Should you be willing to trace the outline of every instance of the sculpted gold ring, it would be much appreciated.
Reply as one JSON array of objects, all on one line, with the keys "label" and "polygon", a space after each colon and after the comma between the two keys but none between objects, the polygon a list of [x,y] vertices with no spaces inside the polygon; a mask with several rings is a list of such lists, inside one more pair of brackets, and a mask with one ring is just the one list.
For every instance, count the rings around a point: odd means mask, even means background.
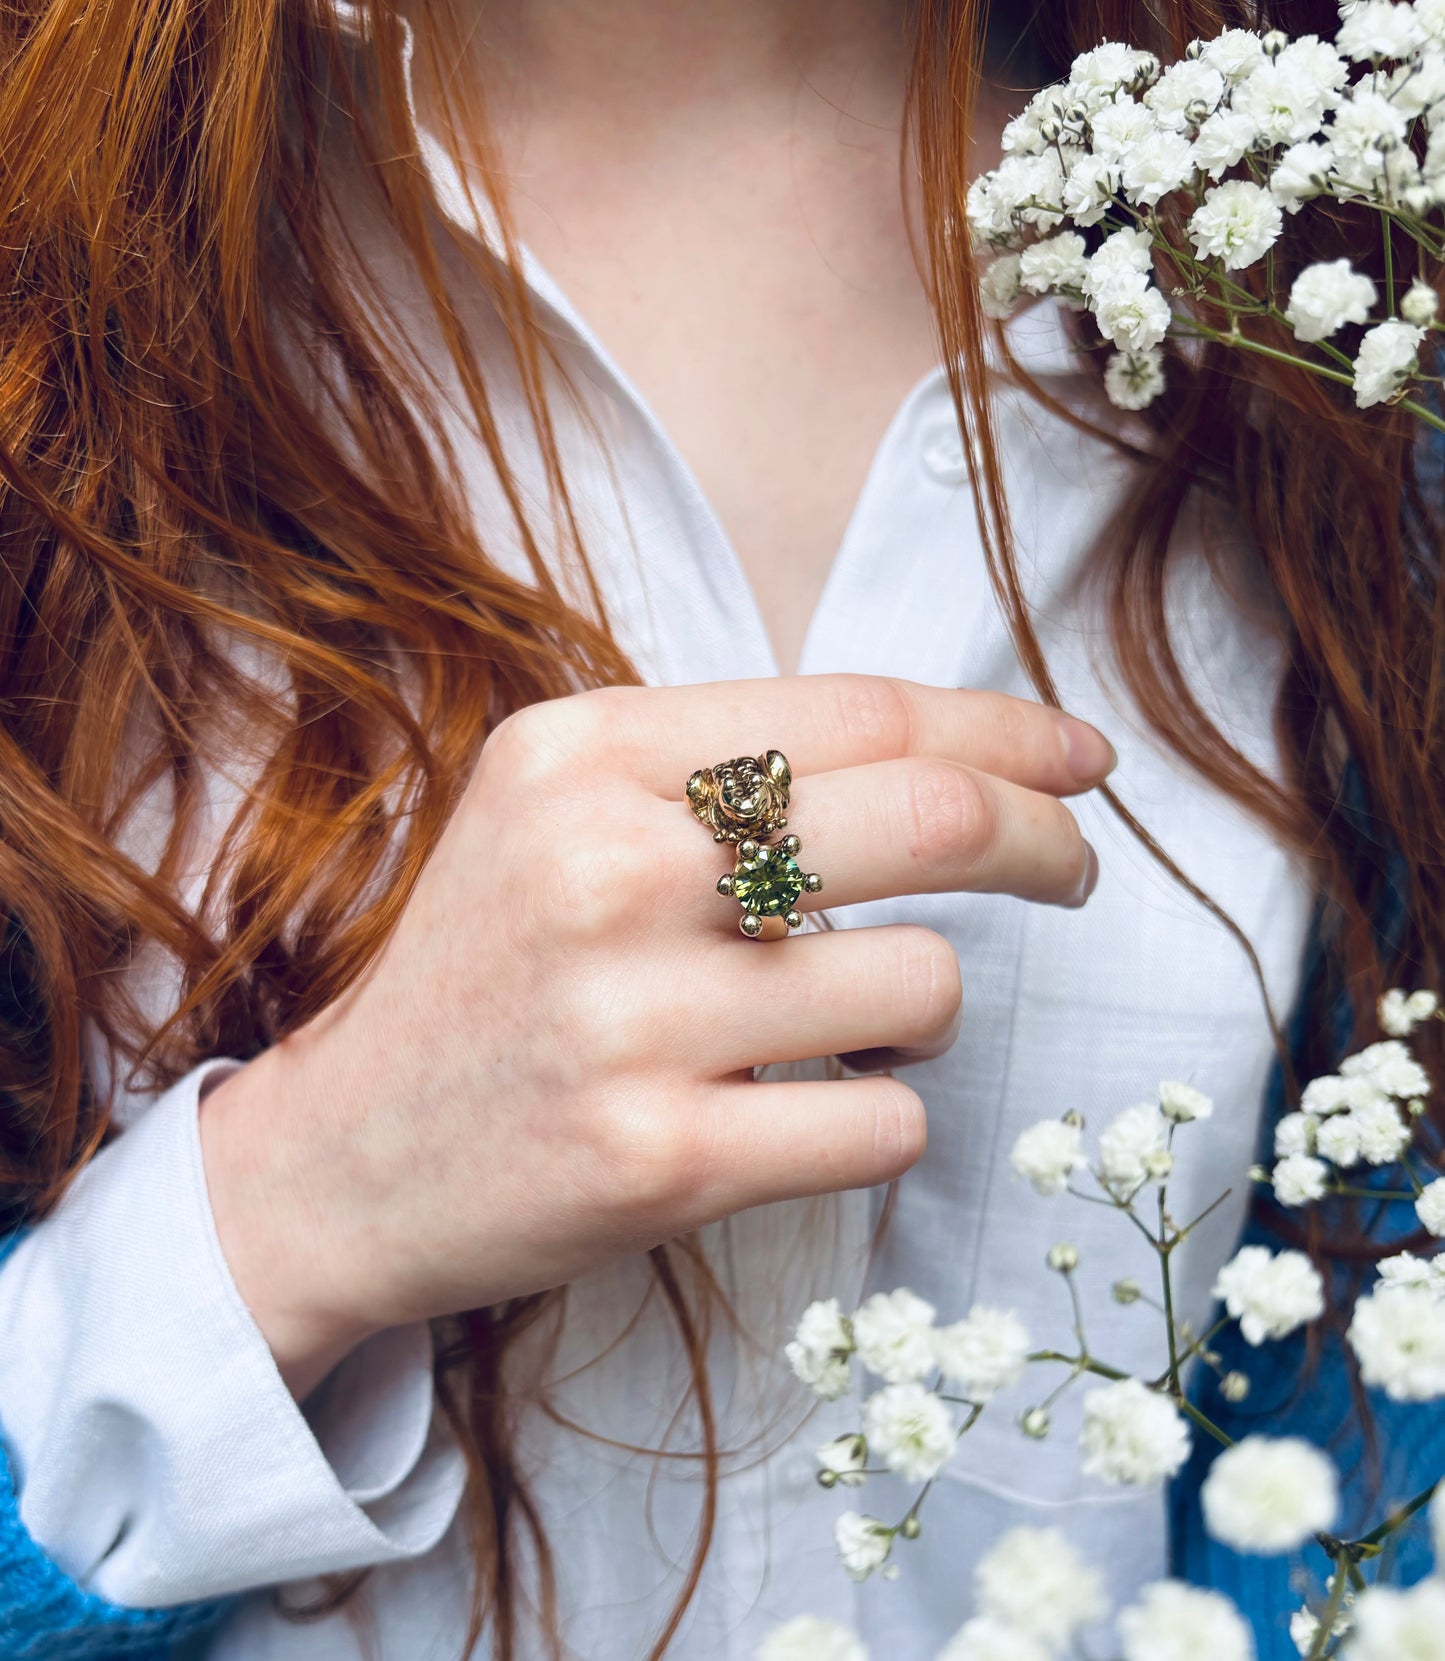
[{"label": "sculpted gold ring", "polygon": [[753,939],[762,934],[765,917],[782,917],[789,931],[801,928],[803,918],[795,907],[803,892],[821,892],[823,879],[817,873],[805,873],[796,861],[802,846],[797,835],[787,835],[775,844],[770,839],[786,826],[792,774],[785,755],[772,749],[759,756],[736,758],[692,773],[685,794],[695,816],[712,831],[715,841],[736,845],[735,870],[718,878],[718,894],[736,899],[742,908],[741,933]]}]

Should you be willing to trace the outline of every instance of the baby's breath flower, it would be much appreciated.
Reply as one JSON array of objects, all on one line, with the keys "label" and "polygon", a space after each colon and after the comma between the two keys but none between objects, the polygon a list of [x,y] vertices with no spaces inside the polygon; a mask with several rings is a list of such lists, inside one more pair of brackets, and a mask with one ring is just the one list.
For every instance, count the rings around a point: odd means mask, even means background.
[{"label": "baby's breath flower", "polygon": [[1041,1642],[1054,1654],[1064,1649],[1080,1629],[1102,1618],[1108,1612],[1099,1571],[1086,1564],[1060,1529],[1019,1527],[1009,1530],[981,1560],[975,1571],[976,1600],[981,1614]]},{"label": "baby's breath flower", "polygon": [[867,1649],[855,1631],[841,1622],[821,1617],[807,1615],[797,1617],[774,1630],[763,1642],[756,1653],[756,1661],[868,1661]]},{"label": "baby's breath flower", "polygon": [[1430,1183],[1416,1200],[1416,1211],[1423,1226],[1436,1237],[1445,1236],[1445,1177]]},{"label": "baby's breath flower", "polygon": [[1104,1185],[1118,1198],[1127,1198],[1148,1180],[1156,1180],[1151,1157],[1165,1151],[1166,1121],[1155,1103],[1141,1103],[1123,1110],[1107,1124],[1099,1138],[1099,1175]]},{"label": "baby's breath flower", "polygon": [[936,1661],[1054,1661],[1055,1652],[1047,1648],[1035,1638],[988,1616],[979,1616],[967,1622],[936,1657]]},{"label": "baby's breath flower", "polygon": [[1091,153],[1084,153],[1072,162],[1063,190],[1063,204],[1069,217],[1075,223],[1086,228],[1097,225],[1104,216],[1112,200],[1122,187],[1121,173],[1117,165]]},{"label": "baby's breath flower", "polygon": [[1197,253],[1203,258],[1219,258],[1226,270],[1243,269],[1261,258],[1278,239],[1283,227],[1281,209],[1266,190],[1248,180],[1230,180],[1211,188],[1189,222],[1189,232]]},{"label": "baby's breath flower", "polygon": [[1301,1439],[1251,1436],[1223,1451],[1214,1461],[1200,1491],[1206,1527],[1214,1538],[1238,1551],[1272,1556],[1295,1550],[1314,1534],[1333,1526],[1339,1507],[1338,1481],[1333,1464],[1317,1449]]},{"label": "baby's breath flower", "polygon": [[1395,1401],[1428,1401],[1445,1396],[1445,1302],[1432,1287],[1388,1284],[1357,1302],[1347,1337],[1359,1361],[1363,1382],[1381,1388]]},{"label": "baby's breath flower", "polygon": [[1347,258],[1313,264],[1302,270],[1293,285],[1285,315],[1299,340],[1314,342],[1331,337],[1347,324],[1364,324],[1377,297],[1375,285],[1369,277],[1354,271]]},{"label": "baby's breath flower", "polygon": [[949,1460],[957,1445],[957,1428],[948,1406],[918,1382],[890,1385],[870,1397],[864,1406],[863,1427],[869,1448],[882,1459],[888,1468],[911,1482],[931,1481]]},{"label": "baby's breath flower", "polygon": [[1174,1123],[1179,1124],[1209,1119],[1214,1111],[1214,1103],[1208,1096],[1185,1083],[1167,1080],[1160,1083],[1159,1090],[1160,1107],[1165,1118]]},{"label": "baby's breath flower", "polygon": [[[1382,1029],[1391,1036],[1400,1039],[1408,1038],[1418,1026],[1432,1017],[1439,1009],[1439,999],[1433,991],[1418,991],[1408,994],[1399,989],[1390,989],[1379,1000],[1379,1018]],[[1401,310],[1407,321],[1421,327],[1432,321],[1438,309],[1438,298],[1433,288],[1416,279],[1401,302]],[[1412,311],[1412,300],[1416,301]]]},{"label": "baby's breath flower", "polygon": [[1148,353],[1162,342],[1173,319],[1168,302],[1160,290],[1139,273],[1123,272],[1111,279],[1093,302],[1094,314],[1101,332],[1121,352],[1135,355]]},{"label": "baby's breath flower", "polygon": [[[1289,1634],[1301,1657],[1307,1657],[1313,1647],[1320,1624],[1320,1618],[1306,1607],[1293,1613],[1289,1623]],[[1352,1613],[1343,1609],[1336,1618],[1331,1629],[1333,1636],[1340,1636],[1349,1630],[1352,1622]]]},{"label": "baby's breath flower", "polygon": [[1077,294],[1081,292],[1088,261],[1085,240],[1075,232],[1067,231],[1057,234],[1024,250],[1019,269],[1019,280],[1024,290],[1035,295],[1052,290]]},{"label": "baby's breath flower", "polygon": [[1021,1378],[1030,1348],[1030,1335],[1015,1313],[976,1304],[964,1319],[934,1333],[935,1355],[940,1372],[969,1402],[982,1403]]},{"label": "baby's breath flower", "polygon": [[1021,255],[1014,253],[1003,253],[990,260],[979,278],[979,286],[981,309],[986,317],[996,320],[1005,320],[1012,314],[1023,293],[1021,282]]},{"label": "baby's breath flower", "polygon": [[1026,1411],[1020,1416],[1019,1425],[1024,1434],[1035,1440],[1044,1440],[1051,1430],[1051,1417],[1046,1408],[1036,1407]]},{"label": "baby's breath flower", "polygon": [[858,1358],[869,1371],[891,1384],[915,1381],[934,1369],[934,1307],[905,1288],[888,1293],[877,1293],[868,1298],[852,1317],[852,1334]]},{"label": "baby's breath flower", "polygon": [[1072,1172],[1084,1163],[1080,1149],[1082,1128],[1062,1120],[1046,1120],[1029,1127],[1016,1139],[1010,1155],[1010,1163],[1015,1172],[1028,1180],[1039,1194],[1049,1196],[1064,1192]]},{"label": "baby's breath flower", "polygon": [[1254,120],[1243,110],[1219,109],[1201,125],[1194,144],[1194,162],[1198,170],[1212,179],[1217,179],[1231,167],[1237,165],[1256,143],[1258,132]]},{"label": "baby's breath flower", "polygon": [[1355,1607],[1352,1633],[1345,1654],[1347,1661],[1440,1661],[1445,1652],[1445,1583],[1431,1577],[1404,1591],[1388,1586],[1372,1586],[1362,1593]]},{"label": "baby's breath flower", "polygon": [[1254,1647],[1250,1630],[1232,1602],[1222,1594],[1189,1586],[1177,1581],[1163,1581],[1144,1586],[1137,1602],[1120,1613],[1117,1625],[1124,1661],[1253,1661]]},{"label": "baby's breath flower", "polygon": [[1342,5],[1342,23],[1336,37],[1336,45],[1343,54],[1356,62],[1379,58],[1398,59],[1406,57],[1422,43],[1425,36],[1410,4],[1397,4],[1390,0],[1347,0],[1348,10]]},{"label": "baby's breath flower", "polygon": [[797,1377],[825,1399],[836,1399],[847,1393],[851,1385],[850,1358],[853,1348],[852,1334],[835,1298],[811,1303],[800,1319],[793,1339],[785,1346],[785,1356]]},{"label": "baby's breath flower", "polygon": [[1376,1043],[1349,1057],[1341,1065],[1340,1072],[1345,1077],[1366,1079],[1377,1091],[1403,1100],[1428,1093],[1430,1086],[1429,1077],[1401,1041],[1392,1039]]},{"label": "baby's breath flower", "polygon": [[990,260],[980,276],[979,283],[981,308],[985,316],[997,320],[1004,320],[1011,315],[1023,293],[1021,278],[1022,256],[1016,253],[1002,253]]},{"label": "baby's breath flower", "polygon": [[1156,140],[1159,133],[1158,124],[1150,111],[1132,100],[1124,99],[1106,105],[1095,114],[1091,124],[1092,146],[1094,153],[1106,161],[1125,167],[1137,150]]},{"label": "baby's breath flower", "polygon": [[1318,1121],[1312,1116],[1301,1111],[1285,1115],[1276,1123],[1274,1142],[1276,1158],[1284,1159],[1294,1155],[1313,1153],[1315,1146]]},{"label": "baby's breath flower", "polygon": [[1383,1099],[1352,1110],[1348,1117],[1359,1136],[1360,1155],[1370,1164],[1378,1166],[1391,1164],[1399,1159],[1408,1145],[1412,1134],[1409,1125],[1401,1119],[1399,1110],[1394,1102]]},{"label": "baby's breath flower", "polygon": [[1354,386],[1358,407],[1368,408],[1389,400],[1418,369],[1418,351],[1426,330],[1397,319],[1387,319],[1368,331],[1363,339],[1355,361]]},{"label": "baby's breath flower", "polygon": [[854,1580],[861,1581],[884,1567],[890,1555],[894,1531],[879,1520],[850,1510],[840,1514],[835,1525],[835,1542],[843,1567]]},{"label": "baby's breath flower", "polygon": [[1292,145],[1316,136],[1328,111],[1337,100],[1332,76],[1321,75],[1313,65],[1300,58],[1289,58],[1289,46],[1280,55],[1259,64],[1233,95],[1232,107],[1245,113],[1255,124],[1261,143],[1268,145]]},{"label": "baby's breath flower", "polygon": [[1287,149],[1275,164],[1269,183],[1271,194],[1285,211],[1296,214],[1306,201],[1328,190],[1334,163],[1333,151],[1326,142],[1309,141],[1294,144]]},{"label": "baby's breath flower", "polygon": [[1219,1272],[1212,1294],[1223,1301],[1230,1316],[1239,1321],[1243,1337],[1256,1347],[1270,1339],[1281,1339],[1324,1313],[1324,1291],[1321,1276],[1304,1253],[1286,1250],[1274,1255],[1264,1246],[1244,1246]]},{"label": "baby's breath flower", "polygon": [[[1380,1278],[1376,1291],[1418,1286],[1432,1290],[1438,1296],[1445,1296],[1445,1258],[1423,1258],[1410,1253],[1399,1253],[1379,1261],[1376,1266]],[[1445,1563],[1445,1552],[1440,1557]]]},{"label": "baby's breath flower", "polygon": [[1189,1453],[1190,1439],[1185,1421],[1171,1400],[1132,1377],[1091,1391],[1085,1396],[1080,1443],[1085,1473],[1117,1485],[1149,1485],[1176,1474]]},{"label": "baby's breath flower", "polygon": [[1204,57],[1192,60],[1186,59],[1171,65],[1145,94],[1142,101],[1152,112],[1161,127],[1176,134],[1199,128],[1217,109],[1225,93],[1225,80],[1220,70]]},{"label": "baby's breath flower", "polygon": [[868,1450],[865,1438],[856,1432],[835,1439],[818,1448],[815,1456],[820,1469],[820,1478],[826,1486],[860,1486],[865,1480],[864,1473]]},{"label": "baby's breath flower", "polygon": [[1260,35],[1254,31],[1236,28],[1227,29],[1203,44],[1200,55],[1202,60],[1218,70],[1229,84],[1233,86],[1247,79],[1265,59]]},{"label": "baby's breath flower", "polygon": [[1354,1113],[1344,1113],[1329,1117],[1320,1124],[1316,1140],[1317,1150],[1320,1156],[1340,1168],[1348,1168],[1356,1164],[1361,1156],[1361,1131],[1359,1122]]},{"label": "baby's breath flower", "polygon": [[1287,1207],[1297,1207],[1320,1199],[1325,1194],[1328,1168],[1322,1160],[1305,1155],[1293,1155],[1277,1163],[1270,1178],[1278,1202]]},{"label": "baby's breath flower", "polygon": [[1194,147],[1181,133],[1161,131],[1133,147],[1121,160],[1121,177],[1124,193],[1133,203],[1151,206],[1189,181],[1195,173]]}]

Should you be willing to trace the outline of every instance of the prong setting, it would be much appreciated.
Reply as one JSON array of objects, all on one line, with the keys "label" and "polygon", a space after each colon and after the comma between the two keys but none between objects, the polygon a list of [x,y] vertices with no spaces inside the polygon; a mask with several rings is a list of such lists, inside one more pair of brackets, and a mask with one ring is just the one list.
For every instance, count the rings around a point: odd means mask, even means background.
[{"label": "prong setting", "polygon": [[756,938],[762,933],[763,923],[761,917],[746,912],[740,920],[740,928],[742,933],[749,938]]},{"label": "prong setting", "polygon": [[734,879],[732,873],[725,873],[717,880],[717,892],[724,897],[732,897],[734,890]]},{"label": "prong setting", "polygon": [[804,881],[804,887],[807,892],[815,894],[821,892],[823,885],[823,880],[820,874],[816,873],[805,874]]}]

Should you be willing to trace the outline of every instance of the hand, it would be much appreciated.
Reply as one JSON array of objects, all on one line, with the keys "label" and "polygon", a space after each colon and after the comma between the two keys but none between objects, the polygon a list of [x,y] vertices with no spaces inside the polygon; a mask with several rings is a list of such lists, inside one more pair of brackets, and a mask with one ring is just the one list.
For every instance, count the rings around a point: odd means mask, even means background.
[{"label": "hand", "polygon": [[837,1054],[866,1066],[937,1053],[955,1037],[962,998],[957,954],[939,934],[908,925],[805,932],[784,942],[749,942],[738,933],[739,907],[714,889],[733,857],[694,818],[682,794],[692,769],[750,749],[781,748],[794,767],[790,824],[826,890],[801,905],[840,905],[909,893],[971,889],[1066,905],[1084,903],[1098,868],[1061,796],[1095,786],[1114,764],[1111,746],[1090,726],[1021,700],[863,677],[827,676],[666,689],[606,689],[531,707],[498,726],[388,945],[361,981],[317,1019],[225,1081],[203,1103],[201,1137],[218,1232],[239,1287],[298,1396],[368,1332],[544,1289],[751,1205],[892,1180],[920,1158],[927,1137],[922,1103],[905,1083],[886,1075],[817,1082],[755,1082],[758,1065]]}]

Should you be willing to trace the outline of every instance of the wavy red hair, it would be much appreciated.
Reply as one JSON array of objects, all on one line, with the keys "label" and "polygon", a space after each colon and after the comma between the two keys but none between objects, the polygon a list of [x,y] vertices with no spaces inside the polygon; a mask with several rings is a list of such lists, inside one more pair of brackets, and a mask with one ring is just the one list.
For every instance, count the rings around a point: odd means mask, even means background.
[{"label": "wavy red hair", "polygon": [[[363,0],[366,52],[345,39],[326,0],[16,0],[0,14],[0,200],[9,301],[0,320],[0,900],[4,961],[0,1056],[0,1228],[42,1217],[110,1128],[106,1075],[164,1084],[208,1054],[249,1056],[305,1022],[361,974],[394,923],[492,724],[519,705],[631,676],[596,595],[569,601],[555,574],[566,560],[586,567],[543,391],[548,352],[512,262],[487,255],[436,213],[410,121],[394,0]],[[1205,777],[1250,807],[1318,872],[1336,973],[1364,1019],[1385,983],[1440,984],[1445,921],[1438,496],[1416,480],[1417,444],[1407,416],[1352,410],[1329,388],[1214,349],[1173,366],[1136,493],[1099,555],[1119,661],[1156,730]],[[1000,599],[1041,695],[1054,695],[1010,553],[1008,513],[992,438],[978,305],[961,211],[985,25],[980,0],[916,0],[911,122],[919,161],[925,269],[959,413],[974,441],[977,494]],[[1276,607],[1289,663],[1277,708],[1286,772],[1270,780],[1230,747],[1194,699],[1169,642],[1163,599],[1175,525],[1191,489],[1222,492],[1243,516]],[[544,1522],[512,1461],[503,1360],[519,1332],[559,1309],[546,1297],[448,1322],[438,1372],[473,1472],[467,1503],[478,1561],[474,1625],[511,1661],[525,1599],[553,1622]],[[504,487],[513,479],[481,363],[458,321],[446,272],[465,261],[504,321],[550,494],[535,520],[513,485],[506,497],[532,580],[506,575],[469,518],[440,415],[443,376],[454,377]],[[1199,0],[1046,0],[1032,41],[1048,60],[1110,35],[1175,56],[1192,34],[1260,20],[1252,5]],[[422,362],[354,248],[327,180],[338,144],[356,156],[374,210],[426,292],[449,362]],[[708,1481],[692,1574],[652,1653],[668,1647],[708,1544],[716,1466],[704,1365],[711,1298],[705,1266],[686,1243],[655,1254],[654,1271],[693,1364]],[[222,834],[199,901],[183,882],[209,763],[241,733],[258,773]],[[122,970],[148,950],[180,965],[178,1006],[159,1022],[131,1000]],[[1386,881],[1405,886],[1409,926],[1387,952],[1370,925]],[[1334,0],[1281,0],[1270,20],[1296,31],[1333,28]],[[140,803],[164,803],[164,842],[142,858],[123,835]],[[1363,784],[1367,819],[1340,811],[1345,763]],[[537,1546],[538,1584],[518,1586],[517,1530]],[[499,176],[474,131],[473,177]]]}]

